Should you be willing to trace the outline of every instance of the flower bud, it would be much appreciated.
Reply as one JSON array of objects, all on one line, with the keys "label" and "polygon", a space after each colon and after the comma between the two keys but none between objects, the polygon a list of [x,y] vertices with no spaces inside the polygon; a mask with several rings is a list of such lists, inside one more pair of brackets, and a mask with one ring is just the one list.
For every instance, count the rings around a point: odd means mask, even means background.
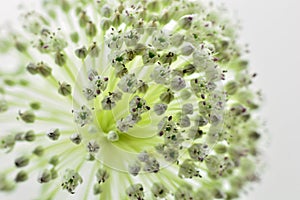
[{"label": "flower bud", "polygon": [[24,112],[20,112],[19,110],[19,115],[22,120],[26,123],[34,123],[35,121],[35,115],[32,111],[28,110]]},{"label": "flower bud", "polygon": [[86,26],[86,35],[90,37],[94,37],[97,33],[97,29],[95,24],[90,21],[89,21]]},{"label": "flower bud", "polygon": [[196,67],[194,65],[190,64],[189,64],[185,66],[184,65],[183,72],[185,75],[189,75],[193,74],[196,70]]},{"label": "flower bud", "polygon": [[118,133],[117,133],[114,131],[110,131],[107,136],[107,139],[112,142],[115,142],[119,140],[119,136]]},{"label": "flower bud", "polygon": [[30,160],[29,157],[25,156],[20,156],[22,157],[17,157],[19,158],[15,159],[15,166],[19,168],[24,167],[28,165]]},{"label": "flower bud", "polygon": [[27,180],[28,179],[28,175],[27,172],[26,172],[22,170],[23,171],[18,172],[18,173],[15,178],[15,180],[18,184],[18,182],[23,182]]},{"label": "flower bud", "polygon": [[95,57],[94,58],[99,56],[100,50],[96,43],[97,42],[92,42],[94,43],[90,46],[88,52],[89,50],[89,54],[91,57]]},{"label": "flower bud", "polygon": [[88,52],[85,46],[84,46],[80,48],[75,50],[75,54],[78,58],[83,59],[85,59],[88,53]]},{"label": "flower bud", "polygon": [[54,166],[56,166],[59,162],[59,156],[55,155],[51,157],[49,161],[49,165],[50,164]]},{"label": "flower bud", "polygon": [[87,148],[88,152],[93,153],[97,153],[98,152],[100,148],[99,144],[95,141],[89,141],[87,145]]},{"label": "flower bud", "polygon": [[61,185],[63,190],[64,189],[66,190],[70,193],[72,194],[76,193],[74,191],[78,185],[82,183],[83,181],[82,177],[76,172],[75,171],[70,169],[66,169],[66,170],[63,177],[63,181]]},{"label": "flower bud", "polygon": [[171,81],[171,84],[170,85],[172,90],[177,91],[178,91],[186,87],[186,84],[183,78],[179,76],[175,76]]},{"label": "flower bud", "polygon": [[52,178],[51,177],[51,172],[47,169],[46,169],[42,171],[39,175],[37,179],[38,182],[42,184],[45,183],[49,182]]},{"label": "flower bud", "polygon": [[61,52],[56,52],[55,57],[55,62],[58,66],[62,66],[66,63],[66,59],[64,54]]},{"label": "flower bud", "polygon": [[101,20],[100,25],[100,26],[103,31],[107,31],[110,27],[112,25],[112,21],[108,19],[105,18]]},{"label": "flower bud", "polygon": [[31,104],[30,102],[30,107],[34,110],[39,110],[41,108],[41,104],[38,102],[32,102]]},{"label": "flower bud", "polygon": [[185,56],[188,56],[192,54],[195,48],[191,43],[185,43],[181,48],[181,54]]},{"label": "flower bud", "polygon": [[126,189],[126,193],[129,198],[129,199],[134,200],[140,199],[144,199],[144,191],[143,191],[144,189],[142,185],[143,184],[135,184],[133,185],[132,185],[128,188]]},{"label": "flower bud", "polygon": [[37,74],[38,72],[39,74],[39,71],[37,67],[38,66],[33,63],[29,63],[26,68],[29,73],[33,75]]},{"label": "flower bud", "polygon": [[7,111],[8,109],[8,104],[4,99],[0,99],[0,113],[3,113]]},{"label": "flower bud", "polygon": [[185,16],[181,18],[178,23],[179,23],[180,26],[184,29],[190,29],[192,24],[193,18],[192,16]]},{"label": "flower bud", "polygon": [[214,148],[215,152],[218,154],[223,154],[227,152],[227,148],[226,145],[222,144],[218,143],[220,144],[216,144]]},{"label": "flower bud", "polygon": [[35,138],[35,134],[33,130],[29,130],[31,131],[27,131],[24,135],[24,139],[29,142],[30,142],[34,141],[36,137]]},{"label": "flower bud", "polygon": [[160,100],[165,103],[168,104],[173,100],[174,100],[174,92],[172,92],[169,88],[168,90],[160,95]]},{"label": "flower bud", "polygon": [[162,199],[166,197],[168,195],[169,191],[166,187],[166,186],[161,183],[153,183],[152,188],[151,186],[151,191],[154,197],[157,198],[162,198]]},{"label": "flower bud", "polygon": [[47,77],[51,75],[52,71],[52,69],[44,63],[43,62],[39,62],[37,65],[37,67],[38,73],[44,77]]},{"label": "flower bud", "polygon": [[105,183],[105,181],[107,181],[110,176],[108,172],[107,171],[107,170],[101,168],[99,169],[98,170],[96,174],[97,183],[98,181],[99,185],[101,183]]},{"label": "flower bud", "polygon": [[109,18],[111,16],[113,11],[112,10],[110,6],[106,5],[105,5],[101,7],[101,11],[100,11],[103,16]]},{"label": "flower bud", "polygon": [[47,136],[52,140],[58,140],[60,136],[60,132],[59,129],[55,128],[57,129],[51,129],[51,130],[47,132]]},{"label": "flower bud", "polygon": [[70,140],[75,144],[77,144],[77,145],[81,143],[82,139],[81,135],[80,135],[77,133],[74,134],[70,136]]},{"label": "flower bud", "polygon": [[134,163],[129,164],[128,169],[128,171],[131,175],[136,176],[138,175],[141,169],[141,163],[137,161],[132,162]]},{"label": "flower bud", "polygon": [[239,87],[237,82],[235,81],[231,81],[229,82],[225,85],[225,89],[228,95],[234,95],[237,91]]},{"label": "flower bud", "polygon": [[199,177],[199,171],[198,171],[196,166],[194,162],[192,160],[188,159],[186,159],[180,166],[179,172],[178,175],[180,178],[187,178],[192,179],[194,177]]},{"label": "flower bud", "polygon": [[79,36],[77,32],[74,32],[70,34],[70,37],[73,43],[78,43],[79,39]]},{"label": "flower bud", "polygon": [[72,89],[71,85],[65,82],[61,82],[63,83],[59,83],[58,93],[64,96],[67,96],[71,94],[72,90]]},{"label": "flower bud", "polygon": [[44,150],[43,146],[38,146],[33,150],[33,154],[34,154],[39,157],[43,156],[44,154]]},{"label": "flower bud", "polygon": [[193,190],[191,186],[189,185],[181,185],[183,186],[179,186],[175,193],[175,197],[174,200],[180,200],[184,199],[181,197],[185,197],[183,198],[187,200],[192,199],[194,199]]},{"label": "flower bud", "polygon": [[100,194],[102,191],[101,186],[98,184],[94,184],[93,189],[93,194],[96,195]]},{"label": "flower bud", "polygon": [[161,115],[165,113],[167,109],[168,106],[165,104],[161,103],[159,104],[155,104],[154,107],[154,111],[157,115]]}]

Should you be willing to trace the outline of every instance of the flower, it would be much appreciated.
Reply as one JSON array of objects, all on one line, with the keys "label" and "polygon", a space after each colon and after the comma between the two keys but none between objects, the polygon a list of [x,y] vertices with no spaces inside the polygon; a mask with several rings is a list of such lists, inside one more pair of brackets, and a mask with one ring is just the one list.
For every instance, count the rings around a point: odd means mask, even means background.
[{"label": "flower", "polygon": [[0,50],[3,55],[14,53],[19,64],[14,71],[1,65],[0,111],[1,127],[0,148],[10,155],[10,165],[0,165],[0,192],[11,191],[21,184],[31,179],[42,186],[42,193],[35,193],[37,199],[66,199],[69,194],[77,199],[105,199],[173,199],[178,200],[189,199],[204,200],[237,198],[248,183],[257,180],[258,176],[260,124],[255,115],[260,103],[260,94],[252,86],[252,79],[256,76],[249,73],[248,62],[244,59],[245,49],[237,43],[236,26],[228,20],[223,10],[200,1],[176,0],[119,1],[65,0],[44,0],[40,10],[29,12],[23,15],[24,22],[22,31],[12,31],[0,39]]}]

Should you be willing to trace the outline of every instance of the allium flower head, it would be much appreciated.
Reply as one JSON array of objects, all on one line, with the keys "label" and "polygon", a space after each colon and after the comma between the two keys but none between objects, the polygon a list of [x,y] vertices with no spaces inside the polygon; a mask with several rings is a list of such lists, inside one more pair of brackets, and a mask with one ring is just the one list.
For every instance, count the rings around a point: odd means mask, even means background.
[{"label": "allium flower head", "polygon": [[254,114],[260,103],[260,94],[250,87],[255,74],[249,73],[247,60],[243,59],[247,49],[237,43],[236,25],[229,21],[223,9],[200,1],[178,0],[126,0],[122,1],[114,0],[44,0],[40,9],[23,14],[22,31],[5,30],[0,40],[1,55],[14,55],[15,68],[9,63],[1,63],[0,113],[1,125],[0,147],[8,156],[1,160],[0,191],[11,191],[23,183],[41,185],[41,192],[33,191],[37,199],[100,199],[107,200],[130,199],[135,200],[160,199],[191,200],[236,199],[247,184],[258,179],[257,175],[259,124]]}]

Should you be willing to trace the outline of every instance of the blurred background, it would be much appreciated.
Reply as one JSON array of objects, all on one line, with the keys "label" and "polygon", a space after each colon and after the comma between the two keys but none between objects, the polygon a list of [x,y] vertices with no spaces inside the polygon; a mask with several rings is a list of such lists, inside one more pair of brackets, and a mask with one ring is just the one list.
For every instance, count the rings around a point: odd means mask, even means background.
[{"label": "blurred background", "polygon": [[[264,157],[266,163],[261,182],[253,185],[241,199],[242,200],[295,200],[299,199],[300,176],[300,134],[299,130],[300,126],[300,24],[300,2],[296,0],[253,0],[249,1],[241,0],[213,0],[217,3],[223,2],[234,17],[239,19],[242,26],[240,42],[249,44],[251,52],[249,56],[252,72],[257,72],[258,76],[255,83],[256,87],[262,89],[264,96],[264,104],[261,113],[261,118],[267,121],[267,129],[265,139],[263,143]],[[7,21],[14,23],[18,23],[17,15],[18,17],[17,4],[26,1],[19,0],[2,1],[0,8],[0,25]],[[30,186],[19,188],[18,193],[8,197],[0,193],[0,200],[30,199]],[[35,0],[26,0],[27,4]]]}]

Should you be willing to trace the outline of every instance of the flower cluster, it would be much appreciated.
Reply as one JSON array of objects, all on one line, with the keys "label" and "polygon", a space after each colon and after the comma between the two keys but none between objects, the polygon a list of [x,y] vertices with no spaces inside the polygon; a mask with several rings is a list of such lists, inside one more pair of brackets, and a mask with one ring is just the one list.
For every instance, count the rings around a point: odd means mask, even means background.
[{"label": "flower cluster", "polygon": [[12,191],[23,182],[34,178],[43,189],[38,199],[68,199],[71,194],[78,199],[128,199],[137,200],[148,199],[203,200],[224,199],[228,200],[237,198],[248,183],[258,180],[256,165],[259,161],[259,151],[260,125],[254,114],[259,107],[260,93],[254,90],[251,86],[255,74],[249,73],[248,64],[243,55],[248,51],[237,43],[236,26],[229,21],[223,9],[199,1],[181,0],[130,0],[126,1],[88,0],[44,0],[40,10],[29,12],[23,15],[24,23],[22,31],[12,31],[0,39],[0,52],[4,55],[18,55],[14,58],[20,63],[12,71],[5,66],[0,65],[0,118],[1,122],[0,149],[7,153],[16,152],[9,157],[15,159],[8,165],[0,165],[0,191]]}]

